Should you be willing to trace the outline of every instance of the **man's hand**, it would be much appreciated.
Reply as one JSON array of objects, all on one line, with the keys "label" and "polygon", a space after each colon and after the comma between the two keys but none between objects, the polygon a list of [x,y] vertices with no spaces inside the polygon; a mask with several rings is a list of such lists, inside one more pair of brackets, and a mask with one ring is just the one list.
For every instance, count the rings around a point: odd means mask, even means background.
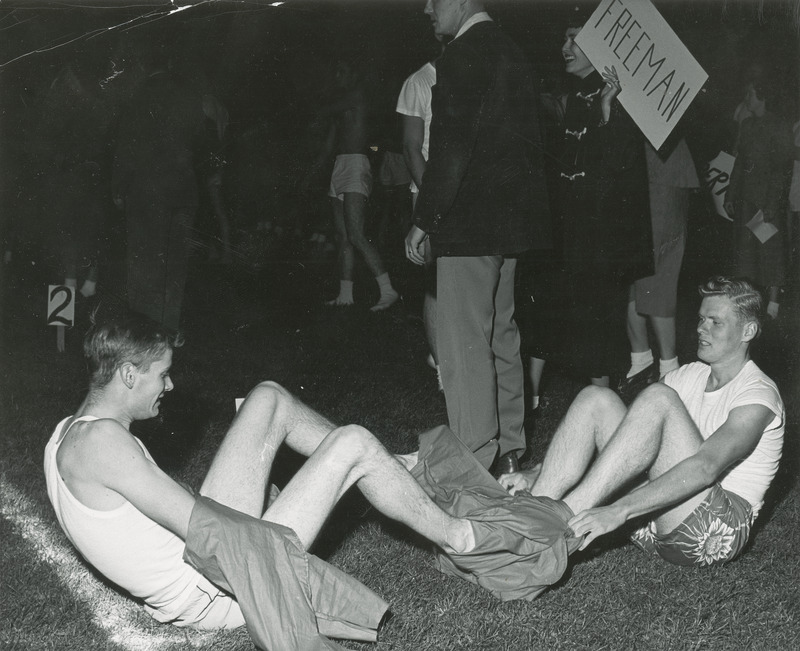
[{"label": "man's hand", "polygon": [[519,492],[530,491],[533,487],[537,480],[541,471],[541,464],[538,464],[532,468],[513,473],[504,474],[499,477],[498,481],[503,488],[513,495]]},{"label": "man's hand", "polygon": [[423,253],[422,245],[427,237],[426,233],[414,224],[410,230],[405,241],[406,257],[413,263],[419,265],[423,265],[425,261]]},{"label": "man's hand", "polygon": [[578,549],[583,550],[597,537],[615,530],[625,523],[626,518],[621,508],[617,506],[611,505],[604,507],[598,507],[582,511],[572,518],[568,523],[576,538],[585,537]]}]

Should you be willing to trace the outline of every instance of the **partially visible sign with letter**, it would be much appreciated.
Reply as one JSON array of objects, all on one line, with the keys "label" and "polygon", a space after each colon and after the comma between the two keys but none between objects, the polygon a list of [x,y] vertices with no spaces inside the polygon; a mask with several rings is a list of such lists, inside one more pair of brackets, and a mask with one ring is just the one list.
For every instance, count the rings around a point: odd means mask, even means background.
[{"label": "partially visible sign with letter", "polygon": [[727,213],[724,208],[725,199],[731,175],[735,161],[734,157],[724,151],[720,151],[717,157],[708,163],[704,178],[705,183],[711,193],[716,212],[724,218],[732,221],[732,219]]}]

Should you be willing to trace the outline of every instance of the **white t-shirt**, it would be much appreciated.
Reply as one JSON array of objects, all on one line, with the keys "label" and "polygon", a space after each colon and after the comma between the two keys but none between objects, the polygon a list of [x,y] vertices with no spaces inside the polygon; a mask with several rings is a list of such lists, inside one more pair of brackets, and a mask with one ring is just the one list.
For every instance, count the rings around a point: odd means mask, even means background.
[{"label": "white t-shirt", "polygon": [[[95,510],[84,505],[71,493],[58,472],[56,454],[65,434],[66,418],[59,423],[46,447],[44,458],[44,468],[48,494],[61,527],[74,546],[87,561],[108,579],[144,601],[146,610],[158,621],[170,621],[179,616],[202,575],[182,560],[185,544],[183,540],[145,515],[128,502],[110,511]],[[136,438],[148,460],[152,458],[142,443]],[[78,420],[97,420],[93,417],[84,417]]]},{"label": "white t-shirt", "polygon": [[688,364],[667,374],[663,381],[677,392],[704,439],[708,438],[725,423],[732,409],[747,405],[764,405],[776,415],[764,431],[755,448],[747,457],[729,467],[719,481],[722,488],[736,494],[745,499],[752,505],[754,519],[763,505],[764,495],[776,473],[781,455],[784,435],[785,415],[783,403],[775,383],[761,371],[751,359],[730,382],[715,391],[705,391],[711,367],[701,361]]},{"label": "white t-shirt", "polygon": [[[436,68],[429,61],[406,79],[401,89],[396,106],[396,112],[405,115],[423,119],[424,125],[424,137],[422,147],[423,159],[428,160],[430,132],[432,113],[431,103],[432,99],[432,88],[436,82]],[[412,192],[418,192],[417,188],[412,180],[411,185]]]}]

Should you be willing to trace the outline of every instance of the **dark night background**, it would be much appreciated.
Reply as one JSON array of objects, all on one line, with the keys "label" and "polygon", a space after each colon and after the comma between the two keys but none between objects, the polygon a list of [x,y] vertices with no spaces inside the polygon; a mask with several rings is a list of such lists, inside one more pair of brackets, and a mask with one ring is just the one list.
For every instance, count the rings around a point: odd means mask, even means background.
[{"label": "dark night background", "polygon": [[[395,103],[402,81],[429,58],[433,35],[422,0],[289,0],[275,8],[265,0],[0,0],[0,255],[11,252],[0,265],[0,486],[10,486],[24,498],[0,508],[1,643],[8,638],[14,648],[110,648],[116,636],[144,633],[145,645],[165,630],[118,593],[105,588],[88,603],[80,590],[95,583],[80,563],[68,565],[72,583],[60,579],[49,551],[46,563],[5,512],[8,506],[33,527],[58,533],[56,547],[75,555],[57,528],[41,476],[41,459],[48,432],[83,397],[81,339],[88,325],[88,306],[125,301],[125,217],[111,199],[111,165],[120,119],[144,77],[139,63],[158,48],[171,53],[173,70],[190,88],[215,95],[229,111],[223,188],[236,252],[232,266],[211,264],[200,247],[190,269],[182,328],[188,334],[162,417],[142,424],[138,432],[160,465],[177,478],[197,486],[233,414],[233,402],[260,380],[275,379],[336,423],[357,422],[376,432],[393,452],[414,450],[416,433],[446,420],[419,317],[424,280],[398,251],[384,258],[403,300],[379,316],[366,311],[378,289],[360,264],[355,309],[323,309],[336,281],[333,253],[313,258],[303,246],[262,246],[260,223],[300,220],[306,232],[331,222],[323,173],[313,193],[303,196],[297,188],[320,145],[322,133],[315,114],[330,92],[336,55],[356,57],[366,69],[372,106],[372,143],[382,150],[399,137]],[[380,649],[799,648],[797,589],[798,445],[800,271],[793,269],[780,319],[765,328],[757,360],[779,384],[788,410],[785,457],[749,551],[731,568],[692,571],[652,561],[612,536],[570,568],[566,583],[538,602],[499,603],[486,592],[431,571],[430,551],[355,498],[343,502],[327,529],[317,553],[370,586],[397,608]],[[771,74],[779,92],[776,109],[790,124],[800,119],[800,0],[653,0],[655,4],[710,77],[682,122],[699,167],[731,143],[730,118],[742,95],[742,73],[756,60]],[[528,55],[542,89],[556,92],[569,83],[560,52],[566,19],[576,0],[489,0],[486,8]],[[678,334],[681,362],[693,360],[698,283],[722,268],[731,224],[715,214],[707,191],[693,195],[686,253],[679,287]],[[45,326],[46,285],[63,283],[67,246],[94,228],[100,235],[98,296],[76,304],[76,327],[67,329],[65,354],[56,354],[54,329]],[[555,366],[546,372],[542,410],[525,420],[531,461],[538,460],[564,411],[584,381]],[[250,649],[246,631],[193,639],[175,631],[177,648]],[[216,229],[207,196],[198,211],[198,239],[212,243]],[[615,337],[621,374],[628,368],[629,344],[621,327]],[[279,463],[277,484],[291,476],[299,460],[293,457]],[[104,615],[121,604],[135,629]]]},{"label": "dark night background", "polygon": [[[118,118],[143,75],[137,63],[144,52],[158,46],[171,52],[173,69],[197,88],[215,95],[229,109],[230,125],[223,154],[227,162],[225,190],[234,232],[250,232],[259,221],[296,213],[301,202],[295,186],[313,158],[321,134],[314,127],[314,113],[329,92],[334,56],[344,53],[358,58],[367,71],[373,111],[372,142],[385,148],[399,135],[394,105],[402,80],[427,60],[432,33],[422,0],[290,0],[275,8],[267,2],[216,0],[174,4],[165,0],[126,2],[105,0],[15,1],[0,3],[0,212],[6,249],[15,251],[16,263],[34,261],[57,274],[65,235],[82,229],[80,207],[85,198],[72,196],[58,172],[68,169],[91,169],[91,198],[102,217],[101,283],[113,279],[120,246],[119,214],[110,202],[110,166]],[[782,91],[780,110],[789,122],[795,122],[798,93],[798,3],[784,0],[654,2],[710,76],[686,119],[699,157],[713,156],[725,143],[727,119],[740,98],[740,72],[754,59],[765,64]],[[576,2],[519,0],[487,2],[491,14],[528,54],[544,90],[557,89],[565,83],[560,52],[565,16]],[[306,197],[301,220],[325,219],[327,214]]]}]

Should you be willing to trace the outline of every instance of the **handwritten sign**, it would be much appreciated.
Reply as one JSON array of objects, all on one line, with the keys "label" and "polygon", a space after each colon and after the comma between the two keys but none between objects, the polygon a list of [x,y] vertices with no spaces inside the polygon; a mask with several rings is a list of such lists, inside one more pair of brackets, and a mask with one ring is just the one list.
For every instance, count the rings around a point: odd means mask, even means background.
[{"label": "handwritten sign", "polygon": [[575,39],[597,71],[601,71],[606,67],[616,69],[622,89],[618,97],[620,102],[654,147],[659,149],[709,77],[649,0],[603,0]]},{"label": "handwritten sign", "polygon": [[709,162],[704,175],[704,181],[712,196],[717,214],[728,220],[732,221],[732,219],[727,213],[724,208],[726,194],[735,161],[734,157],[722,150],[715,159]]},{"label": "handwritten sign", "polygon": [[70,327],[74,324],[75,298],[75,291],[73,287],[66,285],[48,285],[47,325],[63,326]]}]

